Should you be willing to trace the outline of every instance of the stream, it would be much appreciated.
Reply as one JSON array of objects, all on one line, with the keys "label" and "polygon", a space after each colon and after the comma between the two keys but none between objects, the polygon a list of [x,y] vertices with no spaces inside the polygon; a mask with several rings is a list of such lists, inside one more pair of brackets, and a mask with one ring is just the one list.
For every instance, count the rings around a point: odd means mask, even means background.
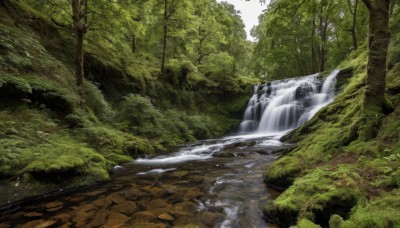
[{"label": "stream", "polygon": [[35,203],[23,205],[14,212],[0,216],[0,227],[151,227],[277,227],[272,224],[265,224],[262,215],[262,208],[266,200],[275,198],[278,193],[266,187],[261,179],[266,166],[277,158],[273,152],[286,146],[273,137],[248,135],[201,141],[175,149],[169,154],[147,159],[139,159],[134,162],[115,167],[115,171],[108,183],[67,195]]},{"label": "stream", "polygon": [[109,182],[54,199],[24,205],[7,214],[0,215],[0,228],[7,227],[37,228],[56,227],[165,227],[219,227],[223,228],[256,227],[276,227],[276,225],[264,223],[262,209],[267,200],[271,200],[277,197],[278,193],[266,187],[261,179],[265,168],[278,157],[274,152],[289,146],[279,141],[282,135],[308,121],[322,108],[334,100],[335,95],[336,77],[339,71],[335,70],[325,78],[321,78],[319,74],[270,82],[262,86],[257,85],[245,111],[243,120],[239,127],[240,135],[216,139],[205,140],[175,148],[166,154],[155,157],[138,159],[133,162],[116,167]]}]

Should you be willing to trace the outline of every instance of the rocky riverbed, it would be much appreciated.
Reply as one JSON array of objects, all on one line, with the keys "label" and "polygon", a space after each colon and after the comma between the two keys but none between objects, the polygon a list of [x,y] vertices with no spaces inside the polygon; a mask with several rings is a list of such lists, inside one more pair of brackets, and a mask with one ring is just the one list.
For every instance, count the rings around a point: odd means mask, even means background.
[{"label": "rocky riverbed", "polygon": [[166,164],[155,162],[160,158],[147,159],[143,162],[136,162],[125,164],[116,168],[110,182],[56,198],[53,197],[15,207],[0,216],[0,227],[98,227],[261,227],[274,226],[265,223],[262,217],[262,208],[266,200],[275,198],[278,193],[266,188],[262,181],[262,173],[266,166],[277,157],[270,152],[283,147],[279,141],[261,138],[256,139],[237,139],[206,141],[183,147],[179,151],[205,149],[200,156],[214,155],[204,159],[180,160],[179,154],[165,156],[161,158],[170,158],[175,156],[175,160]]}]

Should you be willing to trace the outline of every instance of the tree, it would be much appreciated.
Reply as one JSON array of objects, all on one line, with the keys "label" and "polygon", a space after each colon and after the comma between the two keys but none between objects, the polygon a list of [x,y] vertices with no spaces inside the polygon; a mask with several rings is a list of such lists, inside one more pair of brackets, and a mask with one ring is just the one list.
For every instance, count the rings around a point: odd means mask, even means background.
[{"label": "tree", "polygon": [[364,124],[361,128],[359,137],[363,140],[368,140],[376,136],[378,127],[379,127],[381,118],[383,115],[383,109],[385,102],[386,76],[387,71],[386,67],[388,46],[390,38],[389,25],[390,0],[363,0],[363,2],[368,9],[369,13],[369,37],[368,45],[369,49],[368,54],[368,63],[366,83],[366,88],[364,94],[363,114],[362,121]]},{"label": "tree", "polygon": [[83,44],[84,36],[88,29],[87,14],[88,16],[88,4],[87,0],[72,0],[72,11],[74,32],[75,40],[74,38],[75,55],[74,60],[75,58],[75,70],[76,82],[79,87],[83,86],[84,72],[84,57]]},{"label": "tree", "polygon": [[357,12],[359,0],[347,0],[350,14],[351,12],[352,18],[352,26],[348,30],[351,34],[353,42],[353,46],[354,50],[357,50],[358,46],[357,35],[356,29],[357,25]]}]

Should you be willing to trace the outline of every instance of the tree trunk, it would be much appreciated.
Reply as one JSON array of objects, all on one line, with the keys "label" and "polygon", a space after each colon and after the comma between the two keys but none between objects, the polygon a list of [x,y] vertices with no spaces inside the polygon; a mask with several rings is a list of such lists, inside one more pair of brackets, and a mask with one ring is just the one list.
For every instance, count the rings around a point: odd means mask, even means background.
[{"label": "tree trunk", "polygon": [[[312,68],[312,72],[315,74],[317,66],[316,68],[315,53],[315,33],[316,25],[315,27],[316,16],[315,9],[313,11],[312,31],[311,34],[311,50]],[[315,0],[313,2],[314,6],[313,7],[315,8]]]},{"label": "tree trunk", "polygon": [[319,72],[323,72],[325,69],[326,48],[326,35],[327,23],[327,19],[325,22],[325,17],[324,19],[323,15],[322,8],[319,14],[319,23],[320,37],[321,41],[319,53]]},{"label": "tree trunk", "polygon": [[162,59],[161,68],[161,72],[164,73],[165,67],[166,50],[167,44],[168,20],[168,10],[167,8],[168,4],[168,0],[164,0],[164,22],[163,29],[164,27],[163,42]]},{"label": "tree trunk", "polygon": [[373,1],[369,0],[363,0],[369,11],[369,42],[368,63],[366,83],[366,88],[364,93],[363,112],[363,125],[361,129],[359,137],[363,140],[368,140],[376,136],[383,114],[383,108],[385,101],[386,75],[387,71],[386,68],[388,44],[390,39],[389,24],[389,12],[390,0],[377,0]]},{"label": "tree trunk", "polygon": [[[83,84],[84,76],[84,53],[83,46],[84,36],[86,32],[87,28],[87,0],[72,0],[73,21],[74,29],[74,35],[75,57],[74,55],[75,63],[75,70],[76,84],[81,88]],[[82,10],[82,5],[84,5],[84,13]]]},{"label": "tree trunk", "polygon": [[357,21],[357,14],[358,4],[359,0],[355,0],[354,6],[352,5],[351,0],[348,0],[348,2],[349,10],[352,15],[352,26],[350,30],[350,31],[352,38],[353,42],[353,46],[354,50],[356,50],[358,49],[358,45],[356,29]]}]

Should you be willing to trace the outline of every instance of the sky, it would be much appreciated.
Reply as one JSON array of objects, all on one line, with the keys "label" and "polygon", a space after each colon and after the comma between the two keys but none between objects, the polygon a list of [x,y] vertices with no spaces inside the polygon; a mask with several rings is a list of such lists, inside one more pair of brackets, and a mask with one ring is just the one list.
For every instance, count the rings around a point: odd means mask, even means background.
[{"label": "sky", "polygon": [[262,12],[262,10],[266,9],[269,2],[269,0],[266,1],[267,4],[265,4],[261,5],[259,1],[260,0],[252,0],[248,1],[244,0],[217,0],[218,2],[225,1],[235,6],[235,9],[240,11],[242,19],[245,24],[246,27],[247,39],[254,41],[254,38],[250,36],[250,31],[252,27],[258,24],[258,17]]}]

